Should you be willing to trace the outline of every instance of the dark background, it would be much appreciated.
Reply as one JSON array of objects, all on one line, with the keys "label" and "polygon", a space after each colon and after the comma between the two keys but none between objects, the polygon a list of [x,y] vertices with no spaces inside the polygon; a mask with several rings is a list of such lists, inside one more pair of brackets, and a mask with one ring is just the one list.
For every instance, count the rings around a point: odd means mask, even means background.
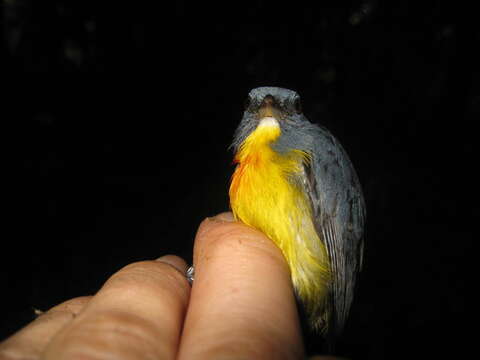
[{"label": "dark background", "polygon": [[[480,212],[473,198],[477,188],[473,152],[476,133],[473,127],[480,113],[480,81],[477,52],[480,38],[474,12],[451,1],[343,1],[323,1],[316,7],[293,3],[255,1],[213,6],[203,2],[166,4],[155,2],[43,1],[13,0],[2,2],[3,35],[2,50],[3,87],[8,93],[2,100],[6,163],[14,166],[3,175],[13,183],[5,187],[7,216],[2,237],[1,272],[3,311],[0,322],[0,338],[4,338],[33,319],[33,309],[46,309],[71,297],[94,293],[111,274],[130,262],[175,253],[190,261],[193,239],[200,220],[228,209],[227,187],[233,168],[228,147],[243,110],[244,97],[251,88],[263,85],[283,86],[300,92],[307,117],[328,127],[342,141],[360,176],[368,207],[367,245],[365,267],[351,317],[338,351],[355,359],[442,357],[465,355],[471,343],[469,290],[474,284],[473,224]],[[320,342],[309,336],[308,349],[320,352]]]}]

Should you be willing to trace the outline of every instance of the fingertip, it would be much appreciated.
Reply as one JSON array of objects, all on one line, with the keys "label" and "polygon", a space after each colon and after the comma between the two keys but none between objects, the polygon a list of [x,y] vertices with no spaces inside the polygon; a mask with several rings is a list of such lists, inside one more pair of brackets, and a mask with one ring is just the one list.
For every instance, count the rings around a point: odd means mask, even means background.
[{"label": "fingertip", "polygon": [[265,252],[270,256],[274,257],[282,265],[286,265],[283,255],[280,250],[265,234],[254,228],[234,219],[231,212],[226,212],[213,217],[206,218],[200,225],[196,235],[194,249],[194,263],[197,264],[197,261],[202,258],[206,254],[212,255],[218,247],[222,248],[222,253],[226,248],[229,253],[238,255],[237,251],[233,249],[238,247],[243,248],[248,247],[252,248],[253,252]]},{"label": "fingertip", "polygon": [[231,212],[225,212],[219,214],[215,216],[205,218],[201,223],[197,231],[195,239],[194,254],[198,249],[198,242],[209,236],[205,236],[212,231],[217,231],[227,229],[229,229],[231,225],[236,224],[233,226],[238,225],[244,226],[242,223],[236,222]]}]

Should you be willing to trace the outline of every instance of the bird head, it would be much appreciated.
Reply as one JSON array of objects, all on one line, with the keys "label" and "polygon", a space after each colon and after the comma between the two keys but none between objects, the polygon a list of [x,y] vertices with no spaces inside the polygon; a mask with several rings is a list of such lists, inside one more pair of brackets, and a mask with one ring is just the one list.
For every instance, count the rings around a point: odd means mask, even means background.
[{"label": "bird head", "polygon": [[302,112],[301,100],[299,95],[294,91],[288,89],[276,87],[259,87],[250,91],[245,103],[245,110],[241,121],[236,131],[232,146],[236,152],[240,146],[252,131],[256,129],[258,125],[266,120],[276,121],[280,127],[281,133],[280,137],[288,133],[293,129],[299,127],[307,121]]}]

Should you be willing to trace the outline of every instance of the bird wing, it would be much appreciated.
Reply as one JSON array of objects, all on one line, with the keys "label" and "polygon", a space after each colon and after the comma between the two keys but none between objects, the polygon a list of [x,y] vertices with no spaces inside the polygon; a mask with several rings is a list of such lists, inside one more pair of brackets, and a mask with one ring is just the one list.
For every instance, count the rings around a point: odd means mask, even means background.
[{"label": "bird wing", "polygon": [[342,331],[347,318],[352,301],[356,278],[362,264],[363,250],[363,232],[366,213],[365,205],[360,184],[352,164],[344,149],[327,129],[318,126],[313,136],[313,149],[310,162],[304,165],[305,177],[305,186],[311,202],[316,231],[325,244],[330,259],[332,279],[330,286],[330,296],[327,307],[329,313],[328,328],[328,333],[334,337],[338,336]]}]

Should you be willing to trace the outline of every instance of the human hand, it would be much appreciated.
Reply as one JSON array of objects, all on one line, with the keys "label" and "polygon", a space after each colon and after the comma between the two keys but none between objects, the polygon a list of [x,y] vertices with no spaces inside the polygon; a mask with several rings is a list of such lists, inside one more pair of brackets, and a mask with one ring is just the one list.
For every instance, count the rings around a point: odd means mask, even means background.
[{"label": "human hand", "polygon": [[45,312],[24,328],[0,344],[0,359],[217,359],[302,359],[303,347],[299,322],[288,267],[279,249],[260,232],[234,221],[230,212],[202,221],[196,236],[194,252],[195,280],[192,289],[185,278],[186,262],[175,256],[165,256],[155,261],[144,261],[128,265],[112,276],[95,295],[71,299]]}]

